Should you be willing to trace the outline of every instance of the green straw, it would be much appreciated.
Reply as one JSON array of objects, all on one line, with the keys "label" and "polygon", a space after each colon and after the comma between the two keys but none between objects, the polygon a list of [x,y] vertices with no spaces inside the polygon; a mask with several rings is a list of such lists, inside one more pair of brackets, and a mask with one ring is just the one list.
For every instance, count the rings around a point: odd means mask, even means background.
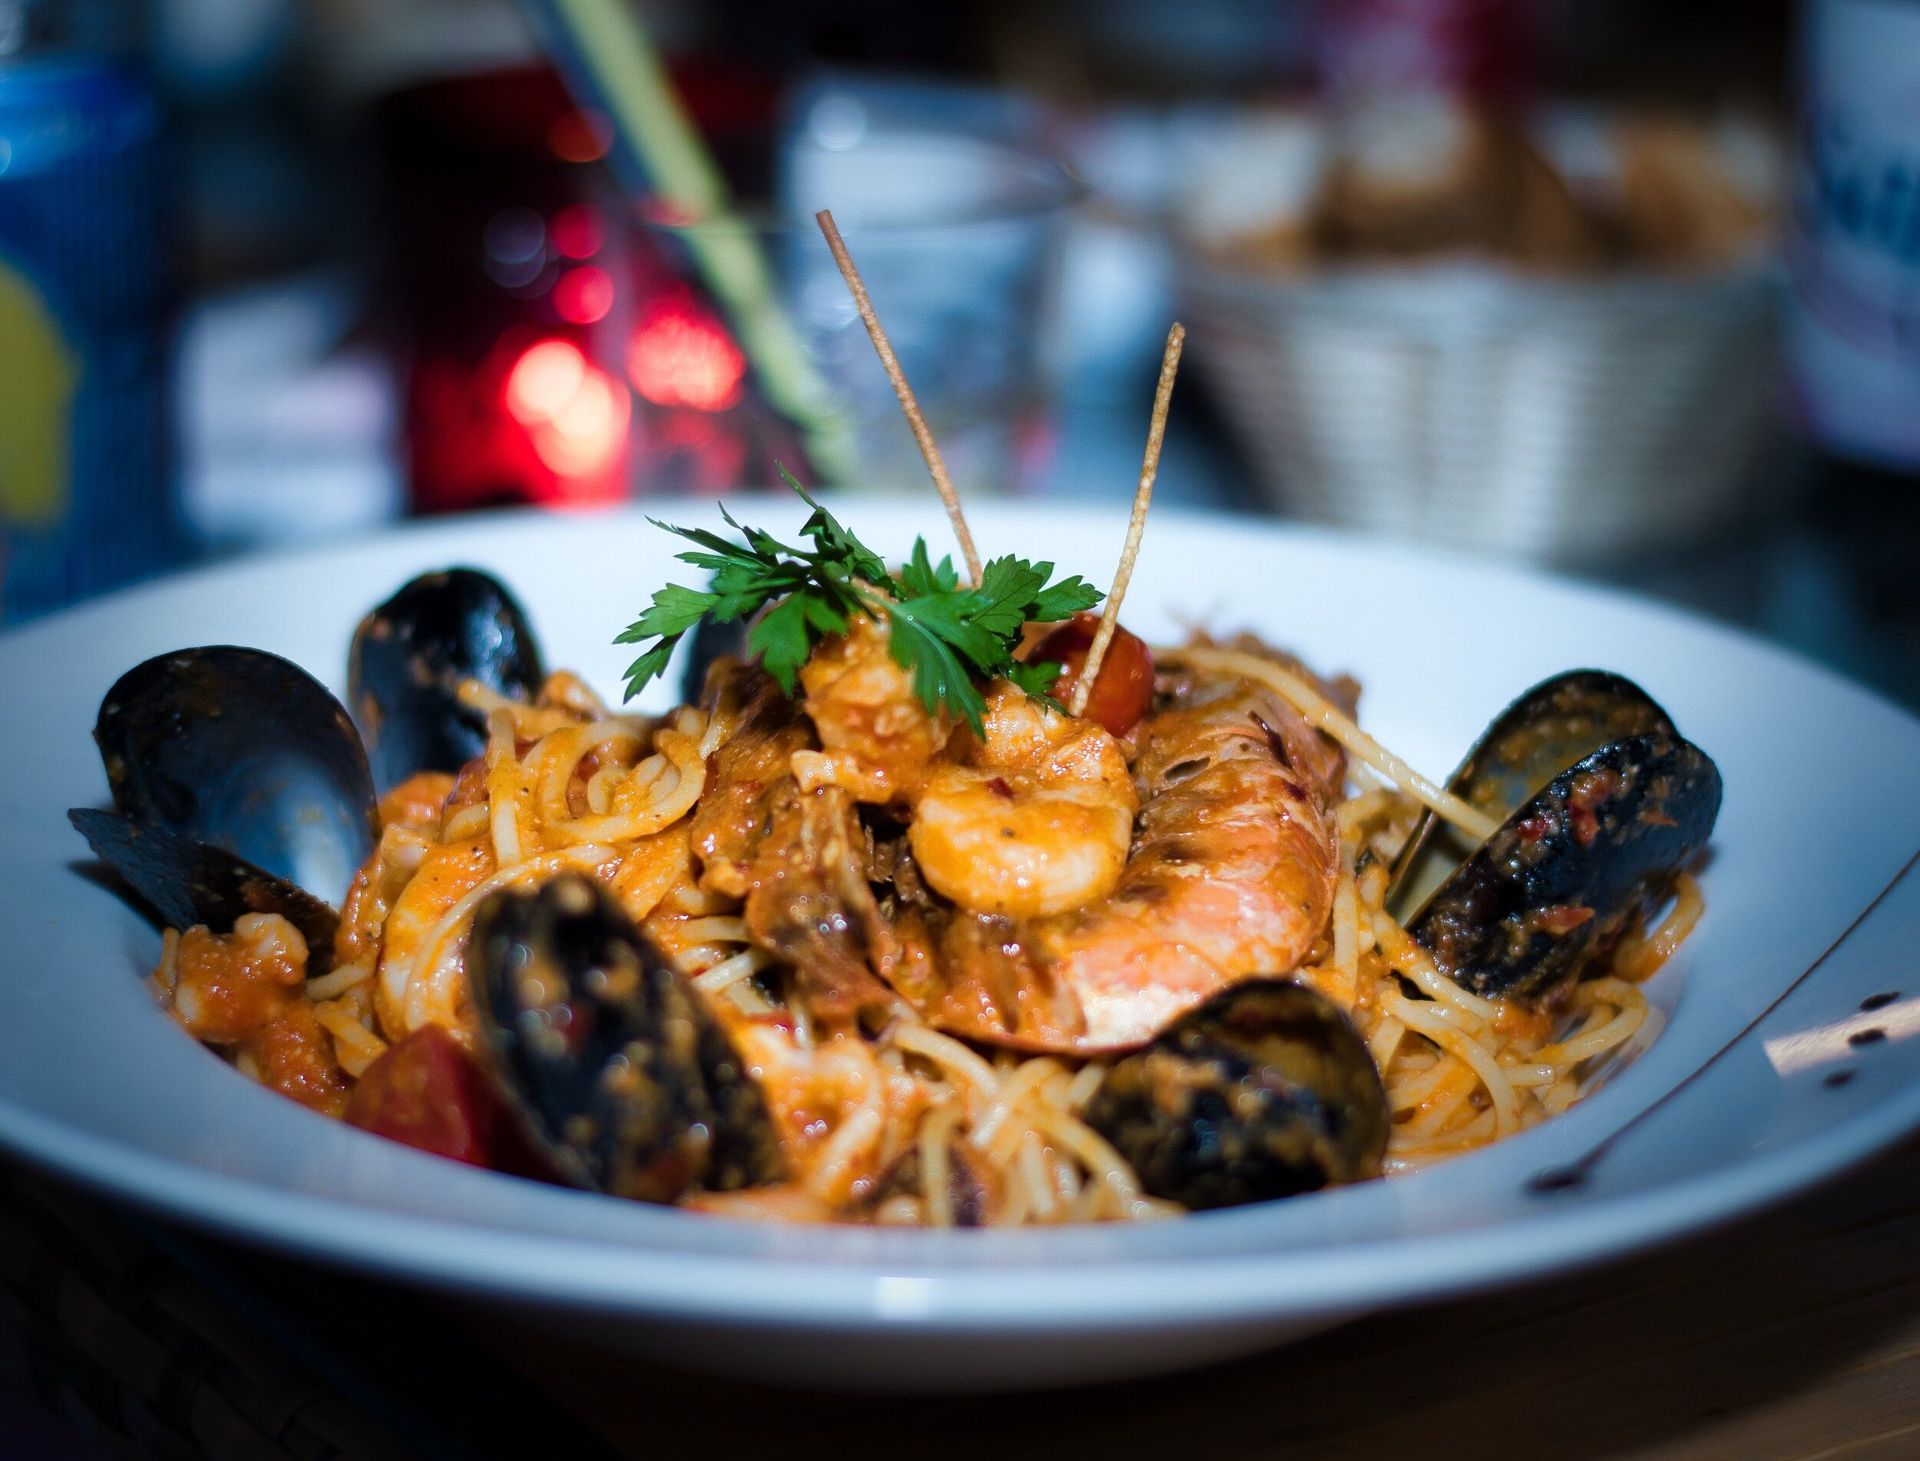
[{"label": "green straw", "polygon": [[581,104],[604,113],[612,125],[615,165],[629,190],[658,197],[673,213],[696,221],[681,232],[705,285],[724,310],[769,402],[801,432],[814,469],[831,484],[851,482],[856,459],[847,426],[826,383],[820,378],[778,298],[772,273],[752,231],[731,207],[725,183],[679,102],[658,54],[633,8],[621,0],[522,0],[535,16],[550,53]]}]

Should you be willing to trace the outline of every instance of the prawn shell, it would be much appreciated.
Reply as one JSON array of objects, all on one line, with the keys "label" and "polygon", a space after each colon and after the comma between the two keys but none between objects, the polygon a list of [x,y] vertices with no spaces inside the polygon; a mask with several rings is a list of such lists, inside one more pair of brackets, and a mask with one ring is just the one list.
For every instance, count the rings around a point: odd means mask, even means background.
[{"label": "prawn shell", "polygon": [[237,918],[254,913],[276,913],[285,917],[303,934],[309,950],[308,973],[320,974],[330,966],[338,916],[332,908],[299,887],[215,846],[102,809],[72,809],[68,818],[101,860],[109,865],[159,916],[163,924],[180,930],[203,924],[216,933],[230,932]]},{"label": "prawn shell", "polygon": [[1236,984],[1183,1017],[1144,1048],[1112,1065],[1085,1111],[1085,1119],[1129,1161],[1146,1192],[1196,1210],[1276,1199],[1377,1176],[1385,1153],[1390,1119],[1384,1086],[1364,1042],[1336,1005],[1297,980],[1260,978]]},{"label": "prawn shell", "polygon": [[1475,993],[1490,997],[1537,997],[1579,974],[1592,957],[1603,951],[1650,894],[1660,891],[1709,839],[1723,795],[1720,773],[1705,752],[1675,735],[1656,732],[1607,744],[1563,771],[1507,820],[1454,872],[1408,925],[1408,931],[1450,976]]},{"label": "prawn shell", "polygon": [[[359,737],[341,704],[308,673],[281,657],[247,647],[209,646],[172,652],[148,659],[122,675],[102,700],[94,733],[117,809],[133,821],[225,852],[258,871],[324,895],[343,891],[375,846],[377,814],[372,779]],[[188,858],[180,867],[207,866],[206,858]]]},{"label": "prawn shell", "polygon": [[524,610],[500,581],[477,569],[458,567],[416,576],[360,621],[349,650],[348,699],[365,741],[374,777],[384,790],[421,771],[456,772],[485,749],[485,716],[459,699],[459,687],[470,678],[511,699],[530,700],[544,679],[540,650]]},{"label": "prawn shell", "polygon": [[486,1048],[535,1135],[570,1182],[625,1197],[670,1204],[693,1190],[726,1191],[776,1181],[783,1175],[776,1134],[762,1094],[732,1043],[688,983],[593,881],[568,875],[529,893],[502,890],[476,912],[467,965]]}]

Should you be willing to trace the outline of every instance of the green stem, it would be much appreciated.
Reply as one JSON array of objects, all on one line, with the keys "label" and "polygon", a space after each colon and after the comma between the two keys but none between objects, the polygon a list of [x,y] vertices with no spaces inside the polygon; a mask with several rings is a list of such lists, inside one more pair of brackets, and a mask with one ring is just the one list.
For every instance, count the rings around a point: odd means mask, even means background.
[{"label": "green stem", "polygon": [[815,471],[843,486],[852,479],[855,459],[847,424],[780,303],[766,256],[746,224],[731,208],[725,184],[675,94],[670,78],[637,15],[620,0],[548,0],[618,133],[641,163],[655,191],[675,211],[697,221],[681,232],[703,278],[729,318],[768,400],[802,432]]}]

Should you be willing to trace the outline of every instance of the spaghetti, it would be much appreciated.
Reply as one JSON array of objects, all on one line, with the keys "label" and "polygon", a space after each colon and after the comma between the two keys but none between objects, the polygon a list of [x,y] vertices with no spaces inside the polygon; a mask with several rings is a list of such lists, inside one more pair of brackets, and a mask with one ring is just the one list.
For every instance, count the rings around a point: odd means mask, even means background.
[{"label": "spaghetti", "polygon": [[[745,1216],[939,1226],[1149,1219],[1177,1213],[1085,1116],[1111,1060],[1088,1025],[1036,1023],[1039,1034],[996,1050],[913,990],[914,957],[936,964],[961,945],[929,935],[946,903],[925,885],[938,875],[855,814],[849,788],[870,783],[821,688],[771,722],[764,676],[722,662],[704,702],[655,719],[614,713],[573,676],[555,676],[527,703],[466,686],[461,698],[488,722],[485,753],[457,776],[424,773],[386,798],[382,839],[347,900],[331,971],[296,986],[306,951],[285,921],[266,915],[225,936],[168,933],[155,982],[180,1023],[210,1039],[209,990],[236,985],[235,969],[277,969],[278,997],[305,1030],[305,1066],[274,1055],[261,1040],[227,1043],[243,1070],[334,1112],[391,1046],[429,1025],[475,1040],[467,942],[477,908],[492,895],[577,871],[597,881],[715,1013],[763,1092],[788,1170],[780,1185],[688,1195],[686,1205]],[[1325,808],[1288,814],[1321,821],[1333,864],[1323,911],[1305,931],[1294,976],[1343,1011],[1379,1070],[1392,1120],[1384,1169],[1404,1172],[1520,1131],[1564,1109],[1608,1066],[1651,1036],[1657,1021],[1640,987],[1700,917],[1699,891],[1684,874],[1661,922],[1623,937],[1603,976],[1574,983],[1547,1009],[1473,993],[1449,977],[1386,911],[1387,861],[1424,806],[1480,837],[1490,821],[1377,745],[1317,685],[1265,654],[1194,644],[1158,653],[1180,675],[1279,698],[1353,758],[1332,781]],[[860,987],[858,1018],[821,994],[787,944],[766,934],[752,858],[785,817],[809,847],[823,838],[887,895],[871,937],[897,950],[886,982]],[[1169,709],[1124,744],[1099,731],[1145,789],[1140,827],[1195,780],[1181,763],[1149,770],[1157,729],[1185,710]],[[1070,793],[1123,799],[1121,892],[1153,839],[1132,826],[1134,789],[1106,781]],[[1066,792],[1021,770],[988,768],[985,798],[1013,804]],[[1035,949],[1089,928],[1088,914],[1070,910],[1024,923]],[[1243,768],[1250,751],[1215,740],[1213,772]],[[936,738],[929,786],[948,773]],[[987,737],[1011,711],[990,701]],[[807,820],[838,806],[831,826]],[[767,799],[785,780],[794,799]]]}]

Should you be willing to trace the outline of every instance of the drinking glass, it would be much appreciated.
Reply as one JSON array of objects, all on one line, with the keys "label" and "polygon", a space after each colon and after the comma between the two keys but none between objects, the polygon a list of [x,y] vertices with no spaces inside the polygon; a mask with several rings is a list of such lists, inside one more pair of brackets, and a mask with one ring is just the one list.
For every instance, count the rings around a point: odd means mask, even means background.
[{"label": "drinking glass", "polygon": [[958,488],[964,496],[1019,491],[1036,481],[1049,447],[1047,335],[1058,246],[1077,184],[1055,161],[1004,143],[949,133],[898,130],[876,133],[830,111],[803,129],[784,153],[774,202],[725,217],[681,219],[646,213],[634,230],[636,282],[627,374],[634,391],[633,474],[640,495],[776,485],[782,465],[804,480],[859,491],[926,491],[925,469],[900,407],[813,214],[830,209]]}]

